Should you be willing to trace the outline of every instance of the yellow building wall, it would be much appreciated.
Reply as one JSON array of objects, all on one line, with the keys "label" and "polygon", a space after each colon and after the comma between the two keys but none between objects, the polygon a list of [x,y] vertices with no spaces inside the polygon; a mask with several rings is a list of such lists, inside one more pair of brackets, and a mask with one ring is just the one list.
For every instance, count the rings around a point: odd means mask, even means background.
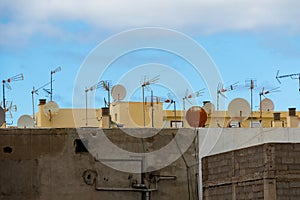
[{"label": "yellow building wall", "polygon": [[[144,127],[143,102],[113,102],[110,107],[111,111],[111,118],[114,123],[120,124],[127,128],[140,127]],[[163,123],[163,115],[164,117],[163,109],[161,101],[160,103],[154,103],[153,106],[153,122],[154,127],[162,127]],[[144,104],[145,116],[145,127],[152,127],[152,108],[150,104]]]},{"label": "yellow building wall", "polygon": [[[86,109],[60,109],[57,115],[51,117],[51,119],[43,113],[43,105],[39,105],[39,110],[36,114],[36,119],[37,127],[55,127],[60,128],[87,127],[99,127],[108,128],[108,116],[102,116],[101,109],[88,109],[87,118],[86,115]],[[110,108],[110,113],[112,122],[111,127],[122,126],[128,128],[140,128],[144,127],[143,112],[143,102],[112,102]],[[167,128],[171,127],[171,121],[181,121],[184,127],[190,127],[188,123],[185,119],[185,111],[177,110],[176,113],[176,119],[174,119],[174,110],[163,110],[163,104],[161,102],[153,104],[154,128]],[[273,121],[273,112],[263,112],[262,128],[279,127],[287,127],[288,125],[295,127],[299,127],[299,117],[293,117],[292,120],[288,117],[288,111],[281,112],[281,121]],[[208,119],[205,127],[227,127],[231,120],[226,111],[222,111],[216,112],[216,111],[208,115]],[[150,104],[145,104],[145,127],[152,127],[152,108]],[[259,126],[260,115],[260,111],[254,111],[252,120],[256,127]],[[243,127],[250,127],[251,118],[249,118],[240,125]],[[76,120],[77,124],[74,123],[74,116],[77,116]],[[295,114],[300,117],[300,111]],[[232,125],[237,123],[231,122]]]}]

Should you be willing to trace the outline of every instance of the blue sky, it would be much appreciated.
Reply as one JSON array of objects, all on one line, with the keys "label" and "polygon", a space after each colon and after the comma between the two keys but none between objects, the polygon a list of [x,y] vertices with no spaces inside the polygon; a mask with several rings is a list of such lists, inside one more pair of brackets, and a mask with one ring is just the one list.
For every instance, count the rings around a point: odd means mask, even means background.
[{"label": "blue sky", "polygon": [[[24,73],[25,81],[11,83],[12,90],[7,90],[6,95],[8,101],[12,101],[18,106],[18,110],[8,122],[16,123],[18,117],[24,114],[32,114],[31,91],[33,86],[38,87],[50,81],[50,71],[61,65],[62,71],[54,75],[54,100],[62,107],[71,107],[74,82],[80,67],[88,55],[98,44],[111,36],[130,29],[146,27],[161,27],[179,31],[189,36],[205,49],[215,63],[221,75],[225,86],[239,81],[239,88],[227,94],[227,105],[232,98],[241,97],[250,100],[250,94],[248,89],[244,87],[246,79],[254,78],[257,82],[257,87],[254,91],[254,109],[258,109],[259,101],[258,94],[262,87],[269,89],[280,86],[282,92],[267,95],[274,101],[276,110],[286,110],[290,107],[295,107],[300,111],[300,94],[298,90],[298,81],[287,78],[282,80],[281,86],[275,79],[276,72],[280,69],[280,74],[300,73],[300,25],[297,20],[300,16],[298,10],[300,2],[295,0],[245,0],[241,1],[233,0],[217,0],[203,1],[195,0],[181,1],[177,0],[149,1],[120,0],[104,1],[33,1],[7,1],[0,1],[0,54],[1,80],[20,73]],[[121,58],[114,63],[115,67],[127,65],[128,69],[135,66],[155,62],[170,66],[191,79],[192,86],[195,90],[207,87],[202,78],[195,78],[192,71],[187,70],[188,63],[173,55],[161,51],[147,50],[129,54]],[[103,106],[104,91],[99,90],[97,94],[98,106]],[[153,86],[157,91],[157,96],[164,96],[168,91],[157,86]],[[212,100],[207,91],[204,96],[198,98],[199,104],[204,100]],[[132,95],[132,99],[141,100],[139,89]],[[48,98],[41,90],[35,98]],[[121,73],[124,69],[114,71]],[[142,75],[136,79],[143,79]],[[112,70],[111,76],[116,73]],[[112,82],[118,81],[112,78]]]}]

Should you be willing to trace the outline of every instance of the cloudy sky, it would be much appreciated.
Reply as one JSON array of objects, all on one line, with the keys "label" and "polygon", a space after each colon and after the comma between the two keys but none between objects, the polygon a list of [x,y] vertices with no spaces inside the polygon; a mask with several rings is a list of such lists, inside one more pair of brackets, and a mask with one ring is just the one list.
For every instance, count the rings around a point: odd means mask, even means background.
[{"label": "cloudy sky", "polygon": [[[2,0],[0,4],[0,63],[2,80],[21,72],[25,74],[25,81],[11,83],[12,90],[7,92],[7,100],[12,101],[19,107],[18,112],[14,114],[14,119],[7,121],[17,121],[19,115],[32,113],[31,92],[33,86],[38,87],[49,81],[49,72],[58,66],[62,66],[63,70],[55,75],[55,98],[61,107],[71,107],[74,80],[86,56],[100,43],[115,34],[135,28],[152,27],[159,27],[179,31],[193,39],[205,49],[217,66],[225,85],[239,81],[240,86],[235,92],[227,93],[228,101],[233,98],[238,97],[249,99],[249,91],[243,87],[246,79],[254,78],[257,82],[256,95],[253,106],[259,105],[258,92],[263,87],[270,89],[274,87],[281,86],[281,92],[276,94],[270,94],[269,98],[274,99],[276,110],[285,110],[289,107],[296,107],[300,109],[300,95],[298,91],[298,80],[282,79],[283,84],[279,85],[275,78],[277,70],[282,74],[300,73],[300,22],[300,2],[296,0],[189,0],[117,0],[105,1],[93,0],[87,1],[67,0],[63,1],[53,0],[41,1],[29,0],[25,1],[17,0]],[[161,58],[161,63],[177,66],[172,56],[165,56],[155,52],[156,62]],[[146,62],[150,60],[143,58],[154,54],[147,52],[134,55],[130,58],[140,59]],[[36,98],[44,98],[46,94],[41,91]],[[202,97],[201,101],[210,99],[209,95]],[[199,83],[202,88],[206,84]]]}]

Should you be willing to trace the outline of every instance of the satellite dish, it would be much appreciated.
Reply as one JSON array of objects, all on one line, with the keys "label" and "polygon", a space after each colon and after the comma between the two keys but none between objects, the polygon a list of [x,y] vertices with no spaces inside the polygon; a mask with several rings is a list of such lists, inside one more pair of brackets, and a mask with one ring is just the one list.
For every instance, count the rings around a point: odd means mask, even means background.
[{"label": "satellite dish", "polygon": [[5,121],[5,113],[4,109],[0,106],[0,126],[2,126],[2,125]]},{"label": "satellite dish", "polygon": [[260,104],[262,111],[274,111],[274,104],[272,100],[268,98],[266,98],[262,100]]},{"label": "satellite dish", "polygon": [[59,107],[57,103],[53,101],[49,101],[48,104],[47,102],[43,109],[45,115],[49,117],[52,117],[58,114],[59,110]]},{"label": "satellite dish", "polygon": [[118,84],[114,86],[113,85],[111,92],[111,94],[114,100],[116,101],[123,100],[126,96],[126,88],[122,85]]},{"label": "satellite dish", "polygon": [[18,119],[17,126],[19,128],[33,128],[34,126],[34,121],[31,116],[27,115],[23,115]]},{"label": "satellite dish", "polygon": [[199,127],[203,127],[205,124],[207,120],[207,114],[205,110],[202,107],[198,106],[194,106],[190,108],[189,108],[186,114],[186,119],[188,123],[190,126],[195,128]]},{"label": "satellite dish", "polygon": [[228,106],[228,113],[232,120],[240,122],[244,121],[250,116],[251,112],[250,103],[249,105],[248,101],[242,98],[236,98],[231,101]]},{"label": "satellite dish", "polygon": [[210,102],[208,102],[204,104],[203,108],[209,116],[211,114],[214,112],[215,108],[214,104]]}]

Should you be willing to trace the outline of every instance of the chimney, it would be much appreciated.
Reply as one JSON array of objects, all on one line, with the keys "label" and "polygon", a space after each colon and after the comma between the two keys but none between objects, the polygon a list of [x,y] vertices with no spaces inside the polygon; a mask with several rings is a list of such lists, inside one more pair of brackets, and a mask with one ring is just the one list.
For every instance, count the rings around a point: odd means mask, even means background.
[{"label": "chimney", "polygon": [[281,117],[281,113],[273,113],[274,119],[274,121],[280,121]]},{"label": "chimney", "polygon": [[47,104],[46,103],[46,99],[39,99],[39,106]]},{"label": "chimney", "polygon": [[289,110],[289,116],[296,116],[296,108],[288,108]]},{"label": "chimney", "polygon": [[271,121],[271,126],[275,128],[284,127],[284,123],[285,122],[281,121],[281,113],[273,113],[274,118],[272,122]]},{"label": "chimney", "polygon": [[291,128],[295,128],[299,127],[299,120],[297,115],[296,114],[296,108],[289,108],[289,116],[287,116],[287,127]]}]

